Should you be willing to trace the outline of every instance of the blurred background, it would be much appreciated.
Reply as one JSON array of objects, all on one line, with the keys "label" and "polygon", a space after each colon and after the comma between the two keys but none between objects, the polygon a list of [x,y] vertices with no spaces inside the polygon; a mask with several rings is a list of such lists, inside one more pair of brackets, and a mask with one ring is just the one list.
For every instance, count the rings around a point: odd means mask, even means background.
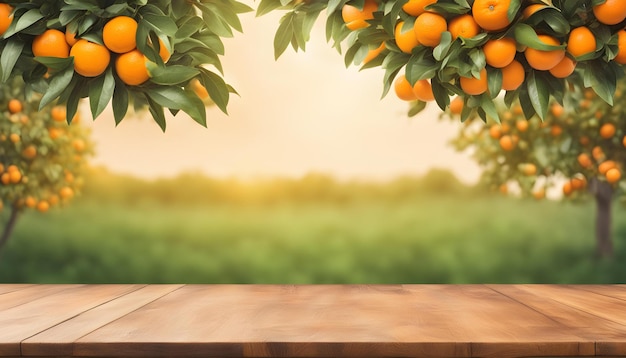
[{"label": "blurred background", "polygon": [[[0,251],[0,282],[74,283],[165,282],[196,283],[606,283],[626,281],[626,270],[626,211],[616,202],[613,223],[616,256],[610,260],[594,259],[594,209],[593,200],[571,203],[506,197],[478,186],[480,170],[468,153],[457,153],[449,143],[462,124],[438,119],[440,111],[434,103],[416,117],[407,118],[408,104],[391,95],[381,99],[383,72],[379,69],[344,68],[342,56],[326,42],[322,23],[315,28],[306,53],[288,52],[274,61],[272,43],[280,13],[255,18],[253,14],[243,14],[244,33],[226,41],[225,78],[241,95],[231,97],[228,116],[213,108],[208,108],[208,128],[203,128],[182,114],[169,118],[165,134],[147,114],[137,113],[116,127],[110,110],[93,122],[83,120],[91,129],[96,148],[81,195],[66,207],[43,214],[28,210],[21,218],[9,243]],[[90,119],[86,103],[83,118]],[[0,217],[5,223],[6,210]]]}]

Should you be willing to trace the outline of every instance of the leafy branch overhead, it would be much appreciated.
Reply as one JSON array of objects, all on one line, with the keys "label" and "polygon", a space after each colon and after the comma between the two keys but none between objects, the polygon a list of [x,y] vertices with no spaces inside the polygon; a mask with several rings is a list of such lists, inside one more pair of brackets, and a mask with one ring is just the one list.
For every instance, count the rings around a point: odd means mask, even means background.
[{"label": "leafy branch overhead", "polygon": [[230,93],[237,93],[225,82],[220,58],[224,53],[223,37],[232,37],[235,31],[243,31],[238,15],[253,9],[235,0],[190,0],[186,1],[146,0],[70,0],[58,1],[32,0],[28,1],[7,1],[0,5],[0,77],[3,83],[16,76],[23,77],[28,93],[37,92],[42,93],[41,108],[54,101],[67,105],[68,118],[73,118],[81,98],[89,98],[92,115],[95,120],[111,102],[116,124],[124,118],[130,105],[140,109],[147,106],[157,124],[165,131],[165,108],[173,114],[183,111],[201,125],[206,125],[206,104],[213,103],[226,113]]},{"label": "leafy branch overhead", "polygon": [[276,10],[286,11],[277,30],[274,43],[277,58],[291,45],[295,50],[304,50],[313,24],[325,9],[327,40],[344,55],[346,66],[353,64],[363,68],[380,67],[384,68],[382,96],[393,88],[398,97],[411,102],[410,115],[418,114],[428,101],[435,101],[442,111],[449,107],[452,97],[459,96],[463,102],[462,120],[478,115],[484,119],[500,120],[494,99],[503,93],[508,107],[517,100],[521,102],[525,117],[546,117],[552,100],[563,104],[565,92],[590,88],[602,99],[612,106],[618,78],[623,77],[626,60],[626,2],[617,0],[356,0],[262,0],[257,10],[257,16]]}]

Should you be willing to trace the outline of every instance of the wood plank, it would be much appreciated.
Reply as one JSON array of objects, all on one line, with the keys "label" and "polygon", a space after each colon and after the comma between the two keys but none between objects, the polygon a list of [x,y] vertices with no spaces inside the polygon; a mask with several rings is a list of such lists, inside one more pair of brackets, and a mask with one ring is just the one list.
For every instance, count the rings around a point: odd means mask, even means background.
[{"label": "wood plank", "polygon": [[[141,287],[143,285],[92,285],[86,286],[77,285],[67,288],[39,299],[3,310],[0,316],[0,356],[21,355],[20,343],[24,340],[51,327],[71,318],[83,312]],[[46,289],[47,285],[41,288]]]},{"label": "wood plank", "polygon": [[88,310],[72,318],[23,341],[21,347],[22,356],[71,356],[73,352],[73,344],[77,339],[159,298],[183,286],[184,285],[149,285]]},{"label": "wood plank", "polygon": [[34,284],[1,284],[0,287],[0,295],[7,293],[12,292],[28,287],[34,286]]},{"label": "wood plank", "polygon": [[419,356],[442,357],[464,357],[472,355],[490,357],[581,355],[590,353],[594,344],[570,331],[566,327],[538,312],[482,285],[322,285],[300,286],[226,285],[200,286],[188,285],[79,339],[75,345],[75,356],[121,356],[234,357],[415,357]]},{"label": "wood plank", "polygon": [[16,290],[0,295],[0,311],[6,310],[12,307],[15,307],[62,291],[77,286],[73,285],[34,285],[20,290]]},{"label": "wood plank", "polygon": [[626,300],[626,285],[577,285],[575,289],[582,290],[592,292],[599,294],[623,300]]}]

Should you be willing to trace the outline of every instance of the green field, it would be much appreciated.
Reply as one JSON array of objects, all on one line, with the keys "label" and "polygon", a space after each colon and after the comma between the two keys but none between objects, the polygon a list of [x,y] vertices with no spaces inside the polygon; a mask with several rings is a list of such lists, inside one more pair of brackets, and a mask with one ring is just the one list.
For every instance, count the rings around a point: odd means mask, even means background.
[{"label": "green field", "polygon": [[388,200],[372,197],[342,202],[324,201],[265,203],[169,204],[159,201],[140,200],[133,204],[83,197],[64,210],[55,210],[47,215],[31,212],[22,217],[10,242],[0,255],[0,282],[106,283],[136,282],[151,283],[181,282],[186,283],[564,283],[603,283],[626,282],[626,210],[616,204],[614,214],[614,232],[618,256],[611,261],[594,260],[594,202],[580,204],[514,199],[482,195],[449,195],[416,195]]}]

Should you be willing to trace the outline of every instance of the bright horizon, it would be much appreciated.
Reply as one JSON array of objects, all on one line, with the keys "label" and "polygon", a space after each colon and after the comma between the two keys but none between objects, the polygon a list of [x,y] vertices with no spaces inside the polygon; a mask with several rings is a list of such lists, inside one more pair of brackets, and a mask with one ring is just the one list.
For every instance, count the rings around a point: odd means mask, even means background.
[{"label": "bright horizon", "polygon": [[408,104],[398,99],[392,91],[382,100],[382,68],[370,69],[359,72],[356,66],[345,68],[342,56],[325,41],[323,24],[320,20],[314,29],[306,52],[295,53],[291,47],[275,62],[273,54],[273,38],[281,12],[256,18],[252,12],[241,16],[245,33],[236,33],[234,38],[225,40],[226,54],[222,59],[227,82],[235,87],[241,96],[231,95],[227,116],[214,107],[207,108],[207,128],[200,126],[182,112],[176,117],[168,116],[167,129],[164,134],[147,113],[140,118],[127,118],[116,128],[110,108],[92,123],[86,102],[82,106],[83,121],[93,127],[93,139],[96,144],[96,156],[91,162],[95,165],[103,165],[115,172],[129,174],[144,178],[171,177],[183,172],[198,171],[210,176],[247,178],[264,177],[298,177],[313,172],[331,175],[338,179],[389,180],[401,175],[422,175],[433,168],[449,169],[463,182],[476,183],[480,171],[467,153],[457,153],[448,143],[458,130],[459,123],[438,120],[440,111],[436,104],[429,104],[427,110],[412,118],[407,117]]}]

